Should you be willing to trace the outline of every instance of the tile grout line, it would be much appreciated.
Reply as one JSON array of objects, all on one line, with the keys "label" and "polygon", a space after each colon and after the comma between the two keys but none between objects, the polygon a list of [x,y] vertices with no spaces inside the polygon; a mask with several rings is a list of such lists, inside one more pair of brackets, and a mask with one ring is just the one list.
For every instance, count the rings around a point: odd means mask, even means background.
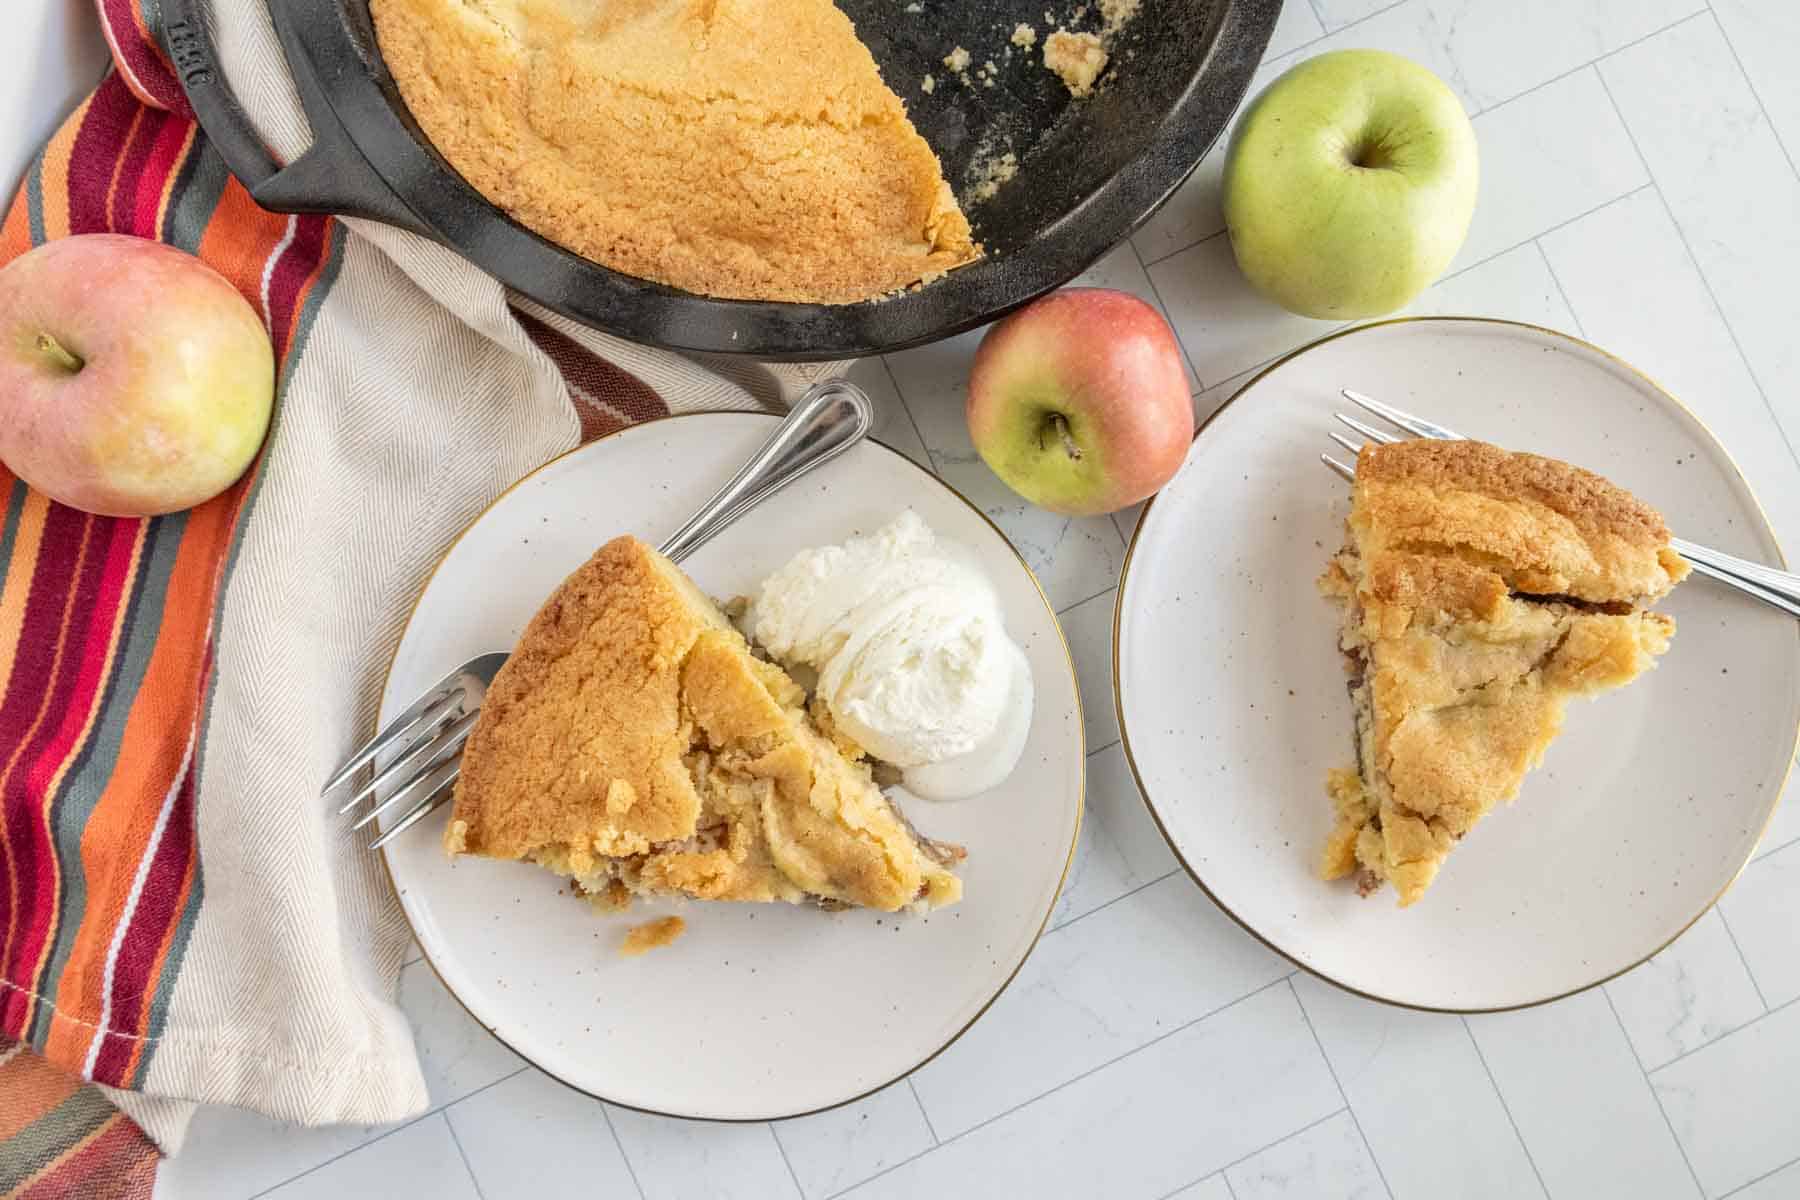
[{"label": "tile grout line", "polygon": [[1059,618],[1077,608],[1117,591],[1117,584],[1115,583],[1083,599],[1070,604],[1054,613]]},{"label": "tile grout line", "polygon": [[1737,1196],[1749,1188],[1772,1177],[1781,1172],[1800,1164],[1800,1155],[1770,1170],[1749,1180],[1728,1192],[1722,1194],[1717,1200],[1728,1200],[1733,1196]]},{"label": "tile grout line", "polygon": [[1084,758],[1091,760],[1096,756],[1121,744],[1122,738],[1116,737],[1100,746],[1087,752]]},{"label": "tile grout line", "polygon": [[445,1127],[448,1131],[454,1146],[475,1190],[478,1200],[485,1200],[485,1195],[478,1177],[474,1171],[464,1148],[454,1128],[454,1124],[448,1120],[447,1109],[441,1113]]},{"label": "tile grout line", "polygon": [[1223,1185],[1230,1200],[1237,1200],[1235,1190],[1230,1181],[1223,1168],[1216,1172]]},{"label": "tile grout line", "polygon": [[1557,83],[1562,82],[1589,68],[1596,68],[1604,60],[1705,15],[1708,10],[1702,7],[1686,15],[1628,41],[1565,71],[1513,95],[1506,97],[1469,114],[1471,120],[1495,111]]},{"label": "tile grout line", "polygon": [[648,1199],[634,1167],[612,1120],[608,1106],[603,1102],[599,1105],[604,1122],[625,1166],[640,1200]]},{"label": "tile grout line", "polygon": [[1458,1018],[1482,1066],[1495,1096],[1500,1103],[1520,1147],[1538,1182],[1546,1200],[1549,1200],[1549,1190],[1511,1111],[1510,1106],[1495,1079],[1470,1025],[1467,1015]]},{"label": "tile grout line", "polygon": [[1615,1019],[1645,1083],[1664,1121],[1666,1127],[1695,1184],[1697,1194],[1704,1198],[1705,1190],[1679,1136],[1676,1132],[1660,1096],[1618,1012],[1606,984],[1602,984],[1598,989]]},{"label": "tile grout line", "polygon": [[1153,879],[1135,886],[1128,891],[1091,909],[1076,915],[1063,922],[1046,929],[1044,936],[1067,929],[1076,923],[1130,898],[1139,893],[1182,872],[1179,866]]},{"label": "tile grout line", "polygon": [[[1161,296],[1160,291],[1151,275],[1141,253],[1137,248],[1134,237],[1126,237],[1126,242],[1154,298],[1159,314],[1176,341],[1188,370],[1193,374],[1197,390],[1190,392],[1190,405],[1193,396],[1206,389],[1204,380],[1200,377],[1194,357],[1187,347],[1173,321],[1169,316],[1170,309]],[[1123,536],[1114,522],[1115,532],[1119,532],[1123,541]]]},{"label": "tile grout line", "polygon": [[255,1200],[291,1183],[407,1129],[453,1106],[482,1093],[531,1068],[530,1064],[526,1064],[449,1102],[431,1107],[414,1117],[392,1126],[381,1133],[252,1194],[248,1200]]},{"label": "tile grout line", "polygon": [[905,1081],[931,1137],[934,1147],[942,1143],[938,1135],[913,1081],[913,1075],[909,1073]]},{"label": "tile grout line", "polygon": [[1226,1173],[1230,1168],[1240,1165],[1349,1111],[1347,1103],[1292,1130],[1273,1140],[1233,1159],[1163,1196],[1158,1200],[1167,1200],[1185,1190],[1215,1176],[1220,1177],[1230,1194],[1235,1197],[1235,1190],[1231,1186]]},{"label": "tile grout line", "polygon": [[1777,126],[1773,121],[1750,73],[1746,68],[1728,31],[1709,0],[1705,10],[1710,13],[1722,39],[1726,45],[1740,74],[1744,79],[1760,113],[1796,177],[1800,179],[1800,167]]},{"label": "tile grout line", "polygon": [[1466,266],[1445,274],[1432,282],[1427,291],[1451,280],[1458,278],[1536,242],[1541,238],[1560,231],[1655,186],[1646,167],[1646,181],[1575,214],[1553,225]]},{"label": "tile grout line", "polygon": [[1305,41],[1278,55],[1263,61],[1271,62],[1286,58],[1331,37],[1343,33],[1411,2],[1411,0],[1394,0],[1394,2],[1356,18],[1334,29],[1321,16],[1320,24],[1324,32],[1319,36]]},{"label": "tile grout line", "polygon": [[1722,926],[1749,978],[1754,991],[1766,1014],[1770,1011],[1770,1006],[1740,945],[1731,927],[1722,903],[1715,903],[1714,908],[1717,912]]},{"label": "tile grout line", "polygon": [[924,439],[915,415],[912,413],[910,403],[890,365],[885,354],[875,355],[889,380],[900,402],[901,408],[921,447],[925,452],[927,461],[934,476],[940,476],[931,449]]},{"label": "tile grout line", "polygon": [[1693,1055],[1703,1052],[1753,1028],[1764,1020],[1800,1002],[1800,995],[1771,1007],[1764,1013],[1704,1044],[1682,1052],[1659,1066],[1648,1070],[1647,1074],[1652,1076],[1663,1071]]},{"label": "tile grout line", "polygon": [[797,1174],[780,1138],[774,1122],[765,1122],[765,1127],[769,1132],[772,1140],[795,1188],[795,1194],[798,1200],[805,1200],[806,1196],[805,1190],[799,1182]]},{"label": "tile grout line", "polygon": [[1693,249],[1691,241],[1668,201],[1628,120],[1601,71],[1596,68],[1596,73],[1603,91],[1625,131],[1634,152],[1650,178],[1661,206],[1675,231],[1689,262],[1693,267],[1740,360],[1759,395],[1795,465],[1800,467],[1800,448],[1796,447],[1746,351],[1743,347],[1734,325],[1722,305],[1711,281]]},{"label": "tile grout line", "polygon": [[1319,0],[1308,0],[1308,5],[1319,24],[1320,28],[1328,33],[1327,25],[1324,16],[1319,7]]},{"label": "tile grout line", "polygon": [[1284,975],[1243,995],[1196,1016],[1139,1045],[1024,1100],[955,1134],[933,1147],[916,1153],[832,1194],[827,1200],[835,1200],[854,1188],[863,1186],[943,1148],[953,1144],[1027,1107],[1169,1039],[1195,1025],[1245,1002],[1285,981],[1290,976]]},{"label": "tile grout line", "polygon": [[1765,848],[1759,847],[1758,851],[1754,854],[1751,861],[1755,862],[1763,858],[1800,843],[1800,834],[1794,838]]},{"label": "tile grout line", "polygon": [[1394,1200],[1393,1190],[1353,1107],[1319,1036],[1303,1001],[1293,983],[1291,974],[1288,981],[1290,991],[1313,1040],[1344,1103],[1344,1111],[1348,1112],[1382,1184],[1388,1200]]},{"label": "tile grout line", "polygon": [[1537,249],[1547,271],[1575,326],[1576,331],[1584,340],[1588,340],[1583,324],[1556,272],[1546,249],[1539,238],[1533,238],[1533,244]]}]

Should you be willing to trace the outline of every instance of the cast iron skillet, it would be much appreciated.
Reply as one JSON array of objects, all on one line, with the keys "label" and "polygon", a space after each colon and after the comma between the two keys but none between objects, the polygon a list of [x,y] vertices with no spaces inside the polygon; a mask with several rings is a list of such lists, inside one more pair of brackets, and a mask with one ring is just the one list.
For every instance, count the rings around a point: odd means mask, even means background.
[{"label": "cast iron skillet", "polygon": [[[618,273],[561,249],[517,224],[475,191],[433,150],[408,113],[379,55],[365,0],[278,0],[268,5],[315,141],[292,163],[280,164],[261,141],[218,66],[205,0],[163,0],[164,41],[209,140],[262,206],[274,211],[349,214],[400,226],[445,244],[512,288],[578,321],[636,341],[683,350],[794,360],[845,358],[921,344],[990,321],[1074,276],[1127,236],[1175,189],[1216,139],[1240,101],[1279,15],[1281,0],[1148,0],[1118,38],[1104,84],[1091,98],[1077,103],[1041,64],[1039,51],[1010,50],[1009,33],[1022,21],[1047,34],[1047,11],[1072,28],[1094,29],[1100,18],[1095,0],[917,0],[917,13],[901,0],[839,0],[966,202],[976,162],[1010,150],[1019,160],[1018,176],[991,200],[968,209],[989,256],[919,290],[876,302],[834,305],[719,300]],[[939,60],[959,44],[974,57],[969,86],[955,80]],[[997,68],[991,88],[972,72],[991,57]],[[931,94],[919,86],[926,73],[936,76]]]}]

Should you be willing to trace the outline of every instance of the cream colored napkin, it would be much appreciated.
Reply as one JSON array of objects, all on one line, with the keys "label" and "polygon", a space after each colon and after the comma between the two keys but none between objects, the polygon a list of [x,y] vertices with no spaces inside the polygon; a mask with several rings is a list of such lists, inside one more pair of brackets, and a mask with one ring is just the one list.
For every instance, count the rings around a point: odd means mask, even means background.
[{"label": "cream colored napkin", "polygon": [[[778,406],[833,368],[700,363],[593,332],[520,300],[450,251],[395,228],[351,220],[340,271],[289,374],[264,473],[219,613],[216,691],[199,775],[198,826],[206,890],[157,1052],[139,1095],[110,1093],[168,1151],[178,1145],[194,1101],[239,1105],[296,1123],[389,1122],[418,1112],[429,1103],[408,1026],[393,997],[409,934],[380,863],[318,797],[319,786],[337,760],[370,732],[386,667],[418,590],[451,540],[509,484],[580,440],[583,403],[519,312],[637,377],[673,411]],[[215,30],[229,78],[270,145],[286,161],[309,145],[310,136],[262,3],[222,3]]]}]

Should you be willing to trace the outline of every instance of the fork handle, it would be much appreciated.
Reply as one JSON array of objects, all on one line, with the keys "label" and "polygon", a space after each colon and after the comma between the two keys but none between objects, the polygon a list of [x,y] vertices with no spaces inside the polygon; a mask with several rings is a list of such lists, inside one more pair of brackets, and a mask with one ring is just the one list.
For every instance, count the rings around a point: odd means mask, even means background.
[{"label": "fork handle", "polygon": [[835,379],[816,384],[802,396],[760,450],[659,548],[672,561],[680,562],[771,494],[851,448],[868,434],[874,423],[873,405],[864,391],[847,380]]},{"label": "fork handle", "polygon": [[1796,617],[1800,617],[1800,576],[1743,559],[1679,538],[1673,538],[1670,543],[1698,571],[1733,586]]}]

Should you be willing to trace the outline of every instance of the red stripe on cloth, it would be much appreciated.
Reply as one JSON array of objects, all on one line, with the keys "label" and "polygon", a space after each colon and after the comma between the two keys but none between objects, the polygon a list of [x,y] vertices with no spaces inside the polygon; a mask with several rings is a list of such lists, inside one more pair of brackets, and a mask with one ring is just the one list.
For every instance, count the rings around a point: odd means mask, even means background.
[{"label": "red stripe on cloth", "polygon": [[123,1113],[118,1113],[64,1157],[34,1176],[16,1194],[18,1200],[151,1200],[159,1155],[154,1145]]},{"label": "red stripe on cloth", "polygon": [[[62,660],[72,596],[81,589],[73,574],[59,570],[34,572],[22,622],[14,670],[0,704],[0,746],[9,748],[0,764],[0,844],[3,848],[8,883],[0,898],[5,915],[6,940],[0,942],[0,979],[20,986],[22,991],[9,991],[4,1013],[0,1013],[0,1035],[17,1040],[29,1015],[34,980],[24,975],[25,948],[32,947],[28,961],[35,962],[54,911],[54,886],[44,876],[54,872],[53,853],[45,827],[46,816],[20,780],[21,764],[30,764],[37,735],[58,690],[52,685],[62,674]],[[78,563],[85,548],[87,519],[74,511],[50,505],[36,566],[59,559]]]},{"label": "red stripe on cloth", "polygon": [[71,150],[67,181],[70,234],[109,231],[108,204],[119,161],[120,148],[136,119],[144,110],[116,73],[103,80],[89,104]]},{"label": "red stripe on cloth", "polygon": [[103,30],[120,73],[132,94],[146,104],[191,118],[191,110],[170,64],[146,22],[136,0],[98,0],[97,7]]},{"label": "red stripe on cloth", "polygon": [[[111,521],[52,505],[38,562],[45,600],[35,623],[28,609],[24,640],[43,639],[53,650],[44,674],[29,678],[30,700],[0,708],[0,744],[15,747],[0,774],[0,827],[8,844],[13,887],[9,901],[21,910],[8,916],[9,942],[0,958],[0,979],[33,991],[55,910],[60,871],[48,829],[49,807],[44,793],[48,775],[61,767],[70,748],[61,734],[70,722],[84,729],[98,685],[123,584],[122,571],[114,579],[110,599],[106,593]],[[50,565],[54,555],[77,564],[69,573]],[[103,614],[109,637],[95,638],[91,632]],[[19,1038],[24,1029],[6,1026],[0,1029],[8,1037]],[[22,727],[18,722],[27,710],[34,714]],[[56,575],[67,582],[57,587]]]},{"label": "red stripe on cloth", "polygon": [[295,220],[294,236],[270,270],[267,289],[271,334],[275,337],[278,356],[285,358],[292,341],[301,301],[308,284],[316,275],[324,260],[329,238],[331,219],[315,216],[297,216]]},{"label": "red stripe on cloth", "polygon": [[651,387],[628,372],[587,349],[571,337],[527,313],[514,308],[513,314],[535,343],[554,362],[569,389],[581,427],[581,441],[586,442],[631,423],[668,415],[668,407]]},{"label": "red stripe on cloth", "polygon": [[[90,518],[88,556],[96,571],[85,571],[78,583],[69,622],[68,648],[60,674],[72,684],[59,721],[49,733],[24,769],[23,793],[26,803],[44,814],[46,837],[58,780],[93,727],[114,648],[120,610],[125,601],[143,521]],[[54,930],[46,924],[43,942],[34,955],[28,945],[20,945],[18,960],[8,965],[7,980],[17,985],[36,988]],[[53,903],[62,886],[63,864],[52,854],[48,860],[53,878],[47,881]]]},{"label": "red stripe on cloth", "polygon": [[[149,873],[114,962],[111,997],[112,1029],[141,1029],[144,1010],[153,993],[151,980],[161,962],[171,926],[178,915],[191,880],[190,863],[193,856],[196,757],[190,756],[187,772],[181,780],[159,843],[154,848]],[[107,1031],[90,1075],[95,1082],[123,1087],[129,1084],[134,1060],[142,1044],[140,1038],[123,1036]]]},{"label": "red stripe on cloth", "polygon": [[150,239],[160,235],[162,211],[170,177],[181,165],[194,125],[163,113],[155,118],[154,143],[137,186],[134,206],[130,218],[130,232]]},{"label": "red stripe on cloth", "polygon": [[134,225],[138,191],[159,131],[156,116],[152,111],[140,108],[122,152],[117,159],[118,164],[108,201],[107,228],[113,232],[143,235]]}]

